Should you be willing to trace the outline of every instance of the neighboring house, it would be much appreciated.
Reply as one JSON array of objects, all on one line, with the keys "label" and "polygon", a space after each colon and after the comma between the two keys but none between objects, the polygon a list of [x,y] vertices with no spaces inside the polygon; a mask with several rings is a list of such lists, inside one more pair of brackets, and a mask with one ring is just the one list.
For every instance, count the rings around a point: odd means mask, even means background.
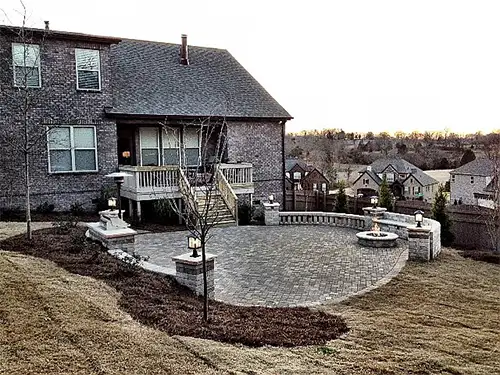
[{"label": "neighboring house", "polygon": [[482,192],[474,193],[474,197],[478,206],[487,207],[485,208],[495,209],[498,204],[499,196],[500,192],[497,178],[493,178],[488,185],[484,188]]},{"label": "neighboring house", "polygon": [[478,205],[478,198],[484,193],[488,194],[485,190],[492,181],[494,173],[494,164],[490,159],[482,158],[478,158],[450,172],[450,198],[451,202],[457,202],[469,205]]},{"label": "neighboring house", "polygon": [[[162,197],[180,199],[178,181],[181,163],[197,165],[203,147],[213,147],[213,140],[200,139],[200,123],[208,118],[218,127],[223,119],[228,123],[222,135],[227,145],[223,153],[224,163],[219,166],[232,190],[246,201],[265,199],[272,193],[281,203],[285,187],[284,164],[284,144],[285,124],[291,117],[237,61],[227,50],[188,46],[184,35],[181,45],[156,42],[131,40],[67,32],[36,29],[26,30],[33,40],[26,46],[18,37],[20,29],[0,25],[0,130],[11,129],[12,136],[22,137],[21,118],[18,108],[21,97],[16,86],[16,73],[30,71],[29,85],[36,98],[33,109],[29,114],[30,121],[36,125],[33,136],[45,137],[44,133],[51,128],[46,141],[36,143],[31,161],[32,179],[32,209],[45,202],[55,205],[56,210],[68,210],[72,204],[81,203],[88,209],[92,209],[92,200],[99,196],[103,186],[114,186],[105,175],[119,169],[133,175],[127,178],[122,189],[122,198],[128,199],[130,208],[140,215],[142,202]],[[6,137],[0,137],[2,152],[0,176],[0,206],[22,207],[24,198],[22,155],[10,150]],[[31,59],[23,59],[22,55],[29,55]],[[210,158],[201,162],[210,164]]]},{"label": "neighboring house", "polygon": [[377,160],[367,167],[359,172],[359,177],[353,182],[353,189],[357,195],[361,194],[365,196],[378,195],[378,194],[384,175],[393,193],[397,197],[403,197],[406,199],[419,199],[430,202],[433,199],[438,186],[438,181],[431,177],[415,166],[402,158],[396,157],[385,157]]},{"label": "neighboring house", "polygon": [[291,181],[286,185],[288,189],[321,191],[328,192],[330,188],[330,184],[327,178],[323,174],[323,173],[313,166],[307,164],[301,160],[297,159],[286,159],[285,164],[285,171],[286,177]]},{"label": "neighboring house", "polygon": [[330,185],[329,181],[317,168],[313,168],[302,178],[301,183],[302,189],[305,190],[320,191],[328,193],[330,189]]}]

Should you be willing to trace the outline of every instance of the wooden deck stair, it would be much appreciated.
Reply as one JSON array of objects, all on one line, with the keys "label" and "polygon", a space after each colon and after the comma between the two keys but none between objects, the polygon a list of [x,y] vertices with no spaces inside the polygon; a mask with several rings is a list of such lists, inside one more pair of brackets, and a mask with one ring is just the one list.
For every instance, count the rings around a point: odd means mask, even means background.
[{"label": "wooden deck stair", "polygon": [[[199,212],[207,212],[207,222],[210,223],[214,222],[218,226],[236,226],[237,223],[230,210],[228,206],[223,199],[222,196],[214,191],[211,193],[210,202],[206,201],[206,196],[202,191],[201,194],[197,194],[197,200]],[[206,211],[208,208],[208,212]]]}]

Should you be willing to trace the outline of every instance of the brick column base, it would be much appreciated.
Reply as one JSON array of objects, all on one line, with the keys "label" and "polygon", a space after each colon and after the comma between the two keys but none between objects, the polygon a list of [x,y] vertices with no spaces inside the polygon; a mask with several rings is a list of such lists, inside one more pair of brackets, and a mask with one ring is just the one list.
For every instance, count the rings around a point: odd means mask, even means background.
[{"label": "brick column base", "polygon": [[264,217],[265,225],[279,225],[280,223],[279,211],[280,205],[279,203],[262,203],[264,210]]},{"label": "brick column base", "polygon": [[431,227],[417,227],[413,225],[408,227],[408,234],[409,256],[409,260],[418,260],[429,261],[431,258]]},{"label": "brick column base", "polygon": [[[192,290],[198,295],[204,295],[203,272],[203,264],[201,255],[195,258],[191,256],[193,253],[186,253],[172,258],[176,266],[176,278],[178,282]],[[207,278],[208,296],[211,300],[215,298],[215,288],[214,277],[215,261],[216,255],[206,253],[206,258]]]}]

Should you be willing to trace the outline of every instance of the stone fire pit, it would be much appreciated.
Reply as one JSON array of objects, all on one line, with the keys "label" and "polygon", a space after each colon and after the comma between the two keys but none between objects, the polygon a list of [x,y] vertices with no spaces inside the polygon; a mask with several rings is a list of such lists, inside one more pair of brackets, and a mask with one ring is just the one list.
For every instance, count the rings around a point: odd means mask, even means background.
[{"label": "stone fire pit", "polygon": [[363,231],[365,232],[360,232],[356,234],[357,238],[358,238],[358,242],[361,246],[370,247],[382,248],[383,247],[394,247],[397,245],[396,240],[398,239],[398,235],[393,233],[378,231]]}]

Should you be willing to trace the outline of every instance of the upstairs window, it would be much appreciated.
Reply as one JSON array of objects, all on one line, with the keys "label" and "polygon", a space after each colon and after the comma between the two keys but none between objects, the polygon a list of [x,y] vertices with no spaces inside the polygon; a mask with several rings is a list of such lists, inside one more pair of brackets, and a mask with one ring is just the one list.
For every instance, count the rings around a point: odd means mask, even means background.
[{"label": "upstairs window", "polygon": [[51,173],[56,172],[90,172],[97,171],[97,152],[95,127],[75,126],[62,126],[49,130],[48,136],[49,160],[49,169]]},{"label": "upstairs window", "polygon": [[451,183],[455,183],[455,175],[452,175],[451,178]]},{"label": "upstairs window", "polygon": [[294,172],[293,175],[293,179],[296,180],[301,180],[302,177],[300,172]]},{"label": "upstairs window", "polygon": [[40,56],[40,50],[38,45],[28,44],[13,44],[12,46],[14,81],[14,86],[19,87],[27,87],[36,88],[41,87]]},{"label": "upstairs window", "polygon": [[471,176],[470,179],[471,184],[474,184],[474,176]]},{"label": "upstairs window", "polygon": [[100,66],[100,56],[98,50],[84,49],[75,49],[77,76],[77,89],[79,90],[100,91],[101,87]]},{"label": "upstairs window", "polygon": [[321,186],[321,190],[324,192],[326,192],[326,187],[327,189],[326,183],[322,183]]}]

